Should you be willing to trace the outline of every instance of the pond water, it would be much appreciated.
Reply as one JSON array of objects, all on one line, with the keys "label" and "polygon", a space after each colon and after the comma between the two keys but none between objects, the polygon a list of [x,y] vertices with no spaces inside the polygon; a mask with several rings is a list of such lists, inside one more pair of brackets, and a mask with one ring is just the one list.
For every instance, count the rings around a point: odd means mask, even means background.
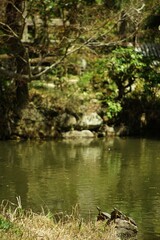
[{"label": "pond water", "polygon": [[97,214],[96,206],[100,206],[102,210],[110,212],[115,207],[131,217],[137,222],[139,229],[139,240],[160,240],[160,140],[146,139],[122,138],[112,138],[105,140],[100,139],[94,140],[89,139],[58,141],[28,141],[20,142],[12,141],[0,142],[0,201],[7,199],[16,203],[16,197],[20,196],[24,208],[31,208],[35,211],[40,211],[42,206],[49,209],[53,212],[62,211],[70,214],[72,210],[72,206],[79,205],[81,215],[86,219],[91,218],[95,218]]}]

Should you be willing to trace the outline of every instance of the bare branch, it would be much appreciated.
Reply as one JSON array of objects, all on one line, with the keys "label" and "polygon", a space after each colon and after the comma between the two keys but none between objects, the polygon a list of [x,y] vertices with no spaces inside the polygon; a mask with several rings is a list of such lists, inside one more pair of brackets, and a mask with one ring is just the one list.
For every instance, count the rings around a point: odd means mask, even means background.
[{"label": "bare branch", "polygon": [[0,26],[1,24],[2,26],[7,28],[10,33],[12,33],[12,35],[18,39],[19,39],[19,37],[15,32],[14,30],[13,32],[13,30],[9,25],[2,22],[0,22]]},{"label": "bare branch", "polygon": [[[122,20],[118,19],[115,24],[114,24],[110,27],[106,27],[107,24],[108,26],[108,18],[106,21],[106,19],[99,25],[101,26],[95,26],[94,24],[87,29],[86,32],[93,35],[81,44],[77,45],[76,44],[77,39],[78,40],[79,36],[74,39],[75,40],[69,41],[67,40],[68,44],[63,55],[59,57],[59,59],[46,68],[40,72],[36,74],[32,74],[31,70],[30,63],[32,60],[29,59],[29,53],[27,52],[28,71],[28,75],[22,75],[12,72],[8,72],[8,69],[0,68],[0,73],[4,73],[5,76],[16,78],[22,78],[29,82],[29,81],[34,80],[38,78],[47,73],[58,65],[61,64],[66,57],[80,50],[86,46],[90,47],[88,48],[95,47],[101,47],[114,45],[123,43],[126,39],[107,41],[107,35],[115,28],[116,24]],[[10,33],[15,37],[20,40],[19,36],[15,33],[11,27],[4,23],[0,22],[0,25],[7,28]],[[60,45],[63,44],[64,37],[63,39],[62,37]],[[41,63],[46,58],[42,58],[40,62]],[[20,12],[17,8],[15,9],[21,13],[22,16],[22,12]],[[142,6],[141,8],[137,10],[143,10]],[[100,29],[104,29],[101,32]],[[26,61],[25,59],[22,60]],[[127,12],[126,15],[128,15]]]},{"label": "bare branch", "polygon": [[16,79],[23,79],[27,81],[29,80],[29,77],[26,75],[18,74],[14,72],[10,71],[7,71],[9,70],[2,67],[0,67],[0,75],[2,75],[4,77]]},{"label": "bare branch", "polygon": [[7,2],[10,3],[16,11],[22,15],[22,11],[20,11],[20,9],[16,7],[16,5],[11,1]]},{"label": "bare branch", "polygon": [[142,11],[145,6],[144,2],[140,8],[134,8],[134,10],[135,10],[140,14],[141,13],[141,9]]},{"label": "bare branch", "polygon": [[45,68],[44,70],[39,73],[35,75],[31,75],[30,78],[30,80],[33,80],[40,77],[41,76],[45,74],[61,63],[64,59],[65,57],[65,55],[64,55],[54,63],[50,65],[50,66]]}]

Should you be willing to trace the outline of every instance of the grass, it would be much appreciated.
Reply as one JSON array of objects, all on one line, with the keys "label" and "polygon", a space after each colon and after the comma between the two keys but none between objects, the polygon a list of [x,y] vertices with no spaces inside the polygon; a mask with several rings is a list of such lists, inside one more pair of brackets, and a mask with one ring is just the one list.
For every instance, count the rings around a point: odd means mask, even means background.
[{"label": "grass", "polygon": [[79,215],[76,206],[73,210],[73,214],[64,216],[62,213],[60,220],[56,221],[57,217],[49,212],[46,215],[42,210],[41,214],[34,213],[32,210],[24,211],[22,208],[20,198],[17,198],[17,205],[7,201],[3,201],[0,207],[0,239],[3,240],[65,240],[100,240],[118,240],[114,227],[109,227],[103,222],[91,221],[86,223]]}]

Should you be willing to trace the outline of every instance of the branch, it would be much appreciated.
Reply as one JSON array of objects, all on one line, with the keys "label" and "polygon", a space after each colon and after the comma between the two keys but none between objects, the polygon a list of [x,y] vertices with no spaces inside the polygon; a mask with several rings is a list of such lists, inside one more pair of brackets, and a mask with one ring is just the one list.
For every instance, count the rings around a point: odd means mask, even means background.
[{"label": "branch", "polygon": [[67,47],[66,51],[63,56],[54,63],[50,65],[51,66],[45,68],[44,70],[39,73],[35,75],[33,75],[29,78],[32,80],[36,79],[34,78],[39,78],[41,76],[45,74],[58,65],[68,56],[78,51],[88,44],[93,38],[92,36],[91,38],[90,38],[85,42],[79,46],[75,48],[68,50],[68,49]]},{"label": "branch", "polygon": [[28,75],[24,75],[20,74],[10,71],[7,70],[9,69],[5,69],[2,67],[0,67],[0,75],[2,75],[4,77],[15,79],[22,79],[28,81],[29,80],[29,76]]},{"label": "branch", "polygon": [[142,11],[145,6],[144,2],[140,8],[134,8],[134,10],[135,10],[139,13],[141,13],[141,9]]},{"label": "branch", "polygon": [[[28,75],[24,75],[18,74],[14,72],[10,71],[7,70],[9,69],[0,68],[0,74],[1,72],[4,76],[14,78],[23,79],[29,82],[30,81],[34,80],[38,78],[47,73],[62,62],[66,57],[78,51],[83,48],[83,47],[88,45],[89,46],[94,46],[93,42],[92,42],[95,38],[95,34],[87,40],[82,44],[77,47],[71,48],[70,49],[66,48],[66,51],[62,57],[48,67],[47,67],[42,71],[37,74],[33,75],[32,74],[30,70],[30,66],[28,66],[29,70],[29,74]],[[98,46],[107,46],[112,45],[118,43],[116,42],[108,43],[98,43],[97,47]],[[122,43],[122,40],[121,41]]]},{"label": "branch", "polygon": [[[65,50],[65,53],[55,62],[40,72],[34,75],[31,72],[29,62],[29,55],[27,52],[28,68],[28,74],[24,75],[18,74],[14,72],[8,71],[8,69],[0,68],[0,73],[4,74],[4,75],[12,78],[16,78],[20,79],[22,78],[28,82],[36,79],[47,73],[58,65],[68,56],[78,51],[84,47],[87,46],[89,47],[94,46],[107,46],[114,45],[119,41],[111,42],[106,42],[98,41],[99,38],[102,38],[114,28],[114,26],[113,26],[108,30],[104,32],[106,33],[99,34],[99,29],[100,28],[104,28],[105,26],[108,22],[108,20],[104,22],[103,22],[99,28],[97,30],[97,26],[96,28],[92,25],[93,26],[89,29],[89,33],[93,31],[93,33],[91,37],[89,38],[83,43],[79,45],[71,45],[78,39],[74,39],[74,41],[70,42],[68,46]],[[18,39],[20,39],[19,38],[15,32],[7,25],[3,23],[0,22],[1,25],[7,27],[12,34]],[[122,43],[124,41],[122,40],[121,40]]]},{"label": "branch", "polygon": [[[65,54],[59,59],[54,63],[48,67],[47,67],[42,71],[39,73],[35,75],[33,75],[29,78],[32,80],[35,80],[33,79],[38,78],[44,74],[45,74],[58,65],[68,56],[75,52],[79,51],[81,49],[85,46],[89,46],[93,45],[88,43],[91,43],[95,38],[96,40],[98,33],[98,29],[93,35],[82,44],[75,48],[71,47],[70,49],[68,48],[70,47],[72,43],[76,41],[76,40],[77,39],[73,40],[73,42],[69,44],[69,47],[67,47],[66,50]],[[106,25],[108,21],[105,21],[105,22],[101,24],[100,28],[104,27]],[[106,46],[109,46],[109,44],[106,44]],[[95,28],[94,29],[95,31]],[[110,30],[111,32],[111,29]],[[104,36],[104,33],[103,34]]]},{"label": "branch", "polygon": [[9,1],[9,5],[10,3],[14,9],[19,13],[22,15],[22,11],[20,11],[20,9],[11,1]]},{"label": "branch", "polygon": [[2,22],[0,22],[0,26],[1,24],[2,26],[7,28],[9,31],[10,32],[11,32],[14,37],[18,39],[19,39],[19,37],[15,32],[14,30],[13,32],[13,30],[9,25]]},{"label": "branch", "polygon": [[39,78],[41,76],[45,74],[58,65],[63,61],[66,56],[64,55],[54,63],[48,67],[47,66],[44,70],[37,74],[33,75],[30,76],[30,80],[34,80],[35,78]]}]

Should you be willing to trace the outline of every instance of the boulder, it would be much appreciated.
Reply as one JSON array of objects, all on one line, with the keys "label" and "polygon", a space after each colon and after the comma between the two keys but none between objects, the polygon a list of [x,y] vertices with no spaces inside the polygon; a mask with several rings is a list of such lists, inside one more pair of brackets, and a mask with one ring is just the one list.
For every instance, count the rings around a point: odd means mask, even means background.
[{"label": "boulder", "polygon": [[120,126],[116,127],[115,128],[115,132],[116,136],[128,136],[129,134],[129,130],[127,126],[126,126],[122,123]]},{"label": "boulder", "polygon": [[62,113],[64,114],[61,114],[57,117],[56,122],[57,122],[57,126],[63,131],[63,130],[67,131],[68,129],[68,131],[74,128],[75,128],[75,127],[77,123],[76,117],[67,113]]},{"label": "boulder", "polygon": [[105,125],[104,127],[104,131],[107,136],[115,136],[116,135],[114,127],[112,126]]},{"label": "boulder", "polygon": [[121,237],[123,239],[129,240],[134,239],[132,240],[137,240],[137,234],[138,230],[136,225],[133,224],[128,220],[118,218],[116,219],[115,219],[113,223],[116,229],[117,235]]},{"label": "boulder", "polygon": [[76,130],[71,130],[73,131],[69,131],[62,134],[63,138],[94,138],[94,135],[91,131],[87,130],[78,131]]},{"label": "boulder", "polygon": [[17,136],[23,138],[42,138],[55,137],[56,132],[54,127],[54,123],[52,122],[47,121],[43,114],[41,114],[33,103],[29,103],[26,107],[22,109],[18,120],[15,125],[14,131],[12,133],[12,138],[16,138]]},{"label": "boulder", "polygon": [[78,123],[78,127],[81,129],[95,130],[99,128],[100,128],[101,124],[102,126],[103,121],[101,117],[95,112],[91,112],[93,113],[88,113],[83,115],[81,119],[80,119]]},{"label": "boulder", "polygon": [[138,229],[137,225],[133,219],[127,216],[123,213],[117,209],[115,207],[114,210],[110,213],[112,214],[105,213],[107,212],[102,212],[100,208],[98,206],[97,208],[99,212],[97,218],[98,221],[106,221],[108,226],[109,225],[114,226],[117,236],[121,238],[119,239],[132,240],[137,240],[137,237]]},{"label": "boulder", "polygon": [[108,126],[107,123],[104,127],[104,131],[107,137],[108,136],[127,136],[129,135],[129,131],[127,125],[126,127],[123,123],[120,125],[115,127],[113,126]]}]

